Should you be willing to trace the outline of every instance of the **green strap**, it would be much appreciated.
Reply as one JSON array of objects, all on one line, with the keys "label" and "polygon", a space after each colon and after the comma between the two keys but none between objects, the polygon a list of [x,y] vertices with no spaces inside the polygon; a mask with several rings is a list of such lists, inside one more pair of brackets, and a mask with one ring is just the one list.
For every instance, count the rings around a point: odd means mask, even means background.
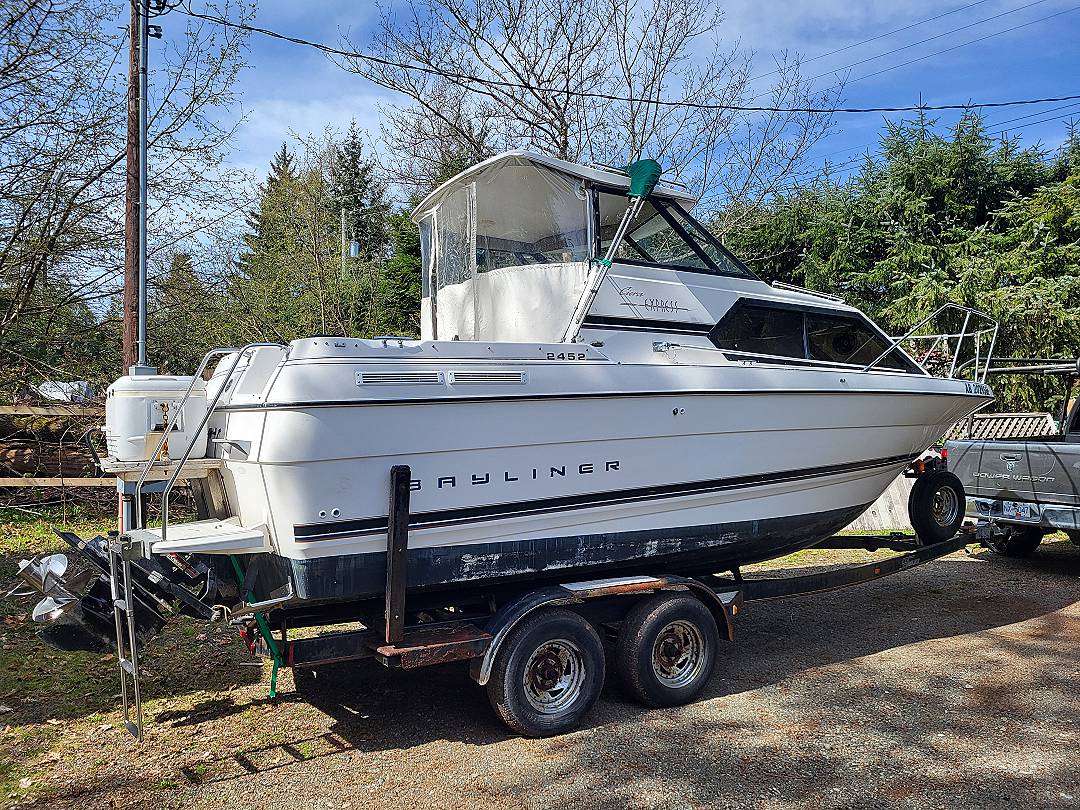
[{"label": "green strap", "polygon": [[[268,696],[272,699],[276,698],[277,690],[277,677],[279,669],[283,662],[282,656],[265,617],[262,612],[254,612],[254,618],[260,633],[270,649],[273,662],[270,687]],[[239,562],[234,555],[229,555],[237,580],[238,586],[242,586],[244,578]],[[243,596],[245,603],[252,603],[254,596],[250,591]]]}]

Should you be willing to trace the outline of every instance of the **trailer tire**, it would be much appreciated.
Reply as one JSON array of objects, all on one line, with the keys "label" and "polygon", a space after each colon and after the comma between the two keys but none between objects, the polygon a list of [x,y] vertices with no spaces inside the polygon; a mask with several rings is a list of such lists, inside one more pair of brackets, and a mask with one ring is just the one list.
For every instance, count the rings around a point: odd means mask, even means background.
[{"label": "trailer tire", "polygon": [[566,609],[544,609],[525,619],[515,628],[496,654],[487,688],[491,704],[505,724],[515,732],[532,737],[550,736],[568,731],[577,724],[594,705],[600,694],[605,679],[605,659],[602,643],[596,630],[581,616]]},{"label": "trailer tire", "polygon": [[992,551],[1003,556],[1014,558],[1021,558],[1031,555],[1040,545],[1043,538],[1043,531],[1038,528],[1025,528],[1012,531],[1002,538],[994,541],[987,545]]},{"label": "trailer tire", "polygon": [[965,517],[966,497],[963,485],[957,476],[946,470],[936,470],[916,478],[908,500],[909,520],[921,544],[930,545],[948,540],[957,534]]},{"label": "trailer tire", "polygon": [[616,644],[616,665],[620,680],[631,697],[648,707],[665,707],[685,704],[693,700],[710,679],[715,664],[719,641],[719,636],[715,619],[710,610],[697,598],[684,594],[661,594],[645,600],[632,609],[622,624]]}]

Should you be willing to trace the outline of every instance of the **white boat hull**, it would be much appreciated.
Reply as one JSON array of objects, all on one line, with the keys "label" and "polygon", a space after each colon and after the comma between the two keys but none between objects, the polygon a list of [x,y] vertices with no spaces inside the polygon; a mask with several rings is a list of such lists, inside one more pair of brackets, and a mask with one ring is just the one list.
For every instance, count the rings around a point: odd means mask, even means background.
[{"label": "white boat hull", "polygon": [[[362,389],[348,401],[319,396],[311,387],[329,376],[300,363],[284,366],[265,402],[226,406],[219,422],[232,447],[225,465],[225,481],[244,525],[267,523],[276,553],[290,566],[300,597],[315,599],[359,598],[383,592],[390,467],[408,464],[413,479],[410,522],[411,586],[436,588],[515,578],[565,575],[568,569],[630,568],[671,572],[713,570],[780,555],[821,541],[857,517],[914,457],[985,399],[967,394],[962,383],[908,375],[862,374],[854,385],[841,371],[793,368],[767,374],[753,367],[656,367],[592,363],[573,394],[545,390],[548,376],[565,391],[569,369],[526,363],[500,365],[503,371],[521,370],[529,384],[492,386],[465,394],[414,387],[396,391]],[[334,373],[350,379],[374,366],[351,363]],[[306,391],[307,402],[289,402],[293,388]]]}]

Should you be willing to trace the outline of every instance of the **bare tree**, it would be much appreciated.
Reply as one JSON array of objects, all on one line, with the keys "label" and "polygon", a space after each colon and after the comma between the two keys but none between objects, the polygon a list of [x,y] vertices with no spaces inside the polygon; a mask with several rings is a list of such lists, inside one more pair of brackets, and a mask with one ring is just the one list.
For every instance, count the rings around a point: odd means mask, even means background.
[{"label": "bare tree", "polygon": [[[107,301],[118,293],[122,276],[124,161],[126,98],[123,52],[128,38],[115,26],[125,5],[120,2],[85,3],[80,0],[9,0],[0,23],[0,348],[8,359],[21,356],[46,368],[78,337],[69,331],[71,324],[55,314],[80,307],[90,317],[108,317]],[[178,16],[158,20],[175,34],[154,48],[150,118],[150,212],[151,254],[175,246],[246,203],[231,197],[230,185],[218,174],[221,155],[232,133],[232,126],[218,124],[219,110],[233,103],[232,86],[242,63],[242,34],[216,26],[188,25],[177,35]]]},{"label": "bare tree", "polygon": [[826,106],[837,97],[838,87],[816,95],[801,77],[796,59],[783,58],[777,65],[772,86],[758,91],[751,80],[752,56],[735,45],[724,49],[718,38],[724,15],[713,3],[678,0],[412,0],[401,15],[385,9],[371,47],[378,56],[403,68],[362,59],[342,60],[346,67],[405,96],[407,103],[387,111],[384,135],[399,179],[413,172],[423,182],[434,159],[458,153],[478,157],[509,147],[533,149],[576,161],[618,165],[645,156],[657,159],[714,207],[753,209],[799,166],[808,149],[829,130],[830,116],[806,112],[744,112],[731,107],[761,106],[797,109]]}]

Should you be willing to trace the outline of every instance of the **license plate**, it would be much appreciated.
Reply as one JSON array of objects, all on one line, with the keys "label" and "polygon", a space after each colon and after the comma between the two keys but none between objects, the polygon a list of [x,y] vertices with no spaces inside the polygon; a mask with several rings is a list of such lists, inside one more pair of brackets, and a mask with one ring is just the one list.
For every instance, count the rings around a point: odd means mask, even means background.
[{"label": "license plate", "polygon": [[1031,519],[1031,505],[1027,503],[1002,501],[1002,517],[1008,518],[1027,519]]}]

